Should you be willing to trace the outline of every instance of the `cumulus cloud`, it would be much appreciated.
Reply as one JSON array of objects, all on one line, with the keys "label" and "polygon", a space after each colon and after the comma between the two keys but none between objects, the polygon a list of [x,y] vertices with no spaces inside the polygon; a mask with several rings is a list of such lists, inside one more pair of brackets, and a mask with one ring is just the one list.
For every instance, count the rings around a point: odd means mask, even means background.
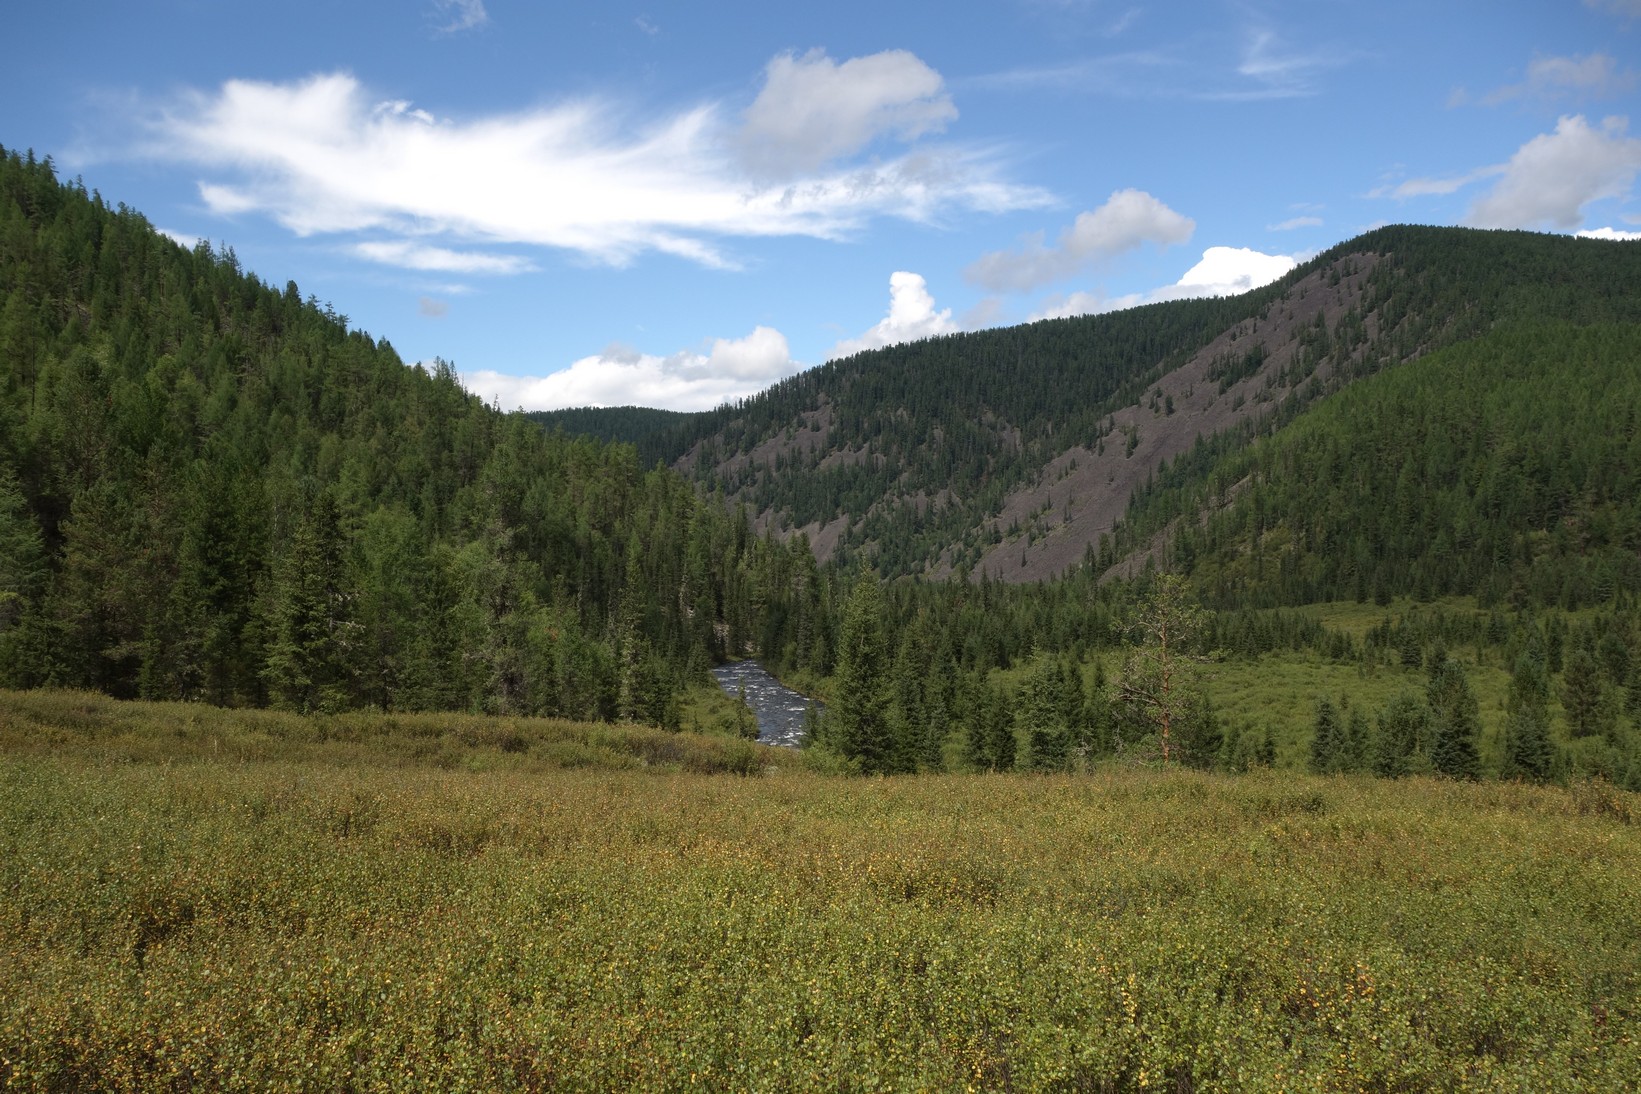
[{"label": "cumulus cloud", "polygon": [[867,350],[956,332],[961,328],[952,320],[950,308],[937,310],[924,278],[916,273],[897,270],[890,278],[890,306],[885,318],[858,337],[839,341],[827,355],[829,360],[847,356]]},{"label": "cumulus cloud", "polygon": [[1029,239],[1020,250],[988,253],[964,270],[965,278],[993,292],[1027,291],[1074,274],[1093,263],[1134,249],[1149,241],[1163,247],[1187,241],[1195,230],[1194,220],[1179,214],[1149,194],[1134,188],[1114,192],[1100,208],[1080,214],[1053,247],[1044,246],[1041,233]]},{"label": "cumulus cloud", "polygon": [[485,26],[489,21],[489,16],[485,8],[483,0],[433,0],[439,18],[449,20],[437,28],[440,33],[453,33]]},{"label": "cumulus cloud", "polygon": [[1595,229],[1578,231],[1574,234],[1580,238],[1595,239],[1613,241],[1630,241],[1641,240],[1641,232],[1628,231],[1616,229],[1609,226]]},{"label": "cumulus cloud", "polygon": [[1609,116],[1598,126],[1592,126],[1581,114],[1559,118],[1555,132],[1535,137],[1522,146],[1502,169],[1499,182],[1472,206],[1464,221],[1471,226],[1495,228],[1534,228],[1546,225],[1563,229],[1576,228],[1582,221],[1584,207],[1595,200],[1626,195],[1641,165],[1641,139],[1626,137],[1626,119]]},{"label": "cumulus cloud", "polygon": [[[620,265],[647,251],[663,251],[714,267],[735,264],[720,246],[723,239],[795,235],[836,239],[881,215],[928,222],[952,208],[1003,211],[1047,204],[1047,194],[1003,180],[994,154],[962,147],[925,148],[882,162],[836,166],[777,185],[757,184],[744,173],[719,104],[704,104],[637,127],[608,104],[586,100],[467,120],[443,119],[401,101],[378,103],[351,74],[333,73],[288,83],[231,80],[215,92],[191,94],[152,120],[146,154],[201,165],[213,174],[198,185],[204,204],[220,215],[265,214],[297,234],[368,232],[419,241],[439,237],[469,243],[536,245],[572,251],[596,261]],[[867,120],[829,155],[886,125],[901,135],[935,121],[939,98],[924,103],[923,114],[888,112],[889,122]],[[426,250],[406,246],[406,257],[426,256]]]},{"label": "cumulus cloud", "polygon": [[1627,92],[1636,86],[1638,74],[1633,70],[1620,70],[1614,58],[1608,54],[1594,53],[1586,56],[1561,56],[1536,57],[1529,63],[1526,81],[1494,90],[1481,100],[1483,105],[1495,105],[1520,99],[1548,102],[1612,97]]},{"label": "cumulus cloud", "polygon": [[641,405],[683,411],[707,410],[763,390],[802,367],[792,360],[785,337],[775,329],[759,326],[743,339],[715,339],[707,350],[684,350],[666,357],[644,354],[628,346],[612,345],[599,354],[577,360],[568,367],[543,377],[511,376],[485,369],[463,374],[463,385],[488,401],[495,400],[503,409],[546,410],[577,406]]},{"label": "cumulus cloud", "polygon": [[512,274],[527,272],[535,268],[530,262],[517,256],[462,252],[400,240],[362,242],[353,246],[352,252],[368,260],[414,270],[467,273]]},{"label": "cumulus cloud", "polygon": [[1150,303],[1191,298],[1236,295],[1273,282],[1297,267],[1297,261],[1291,256],[1266,254],[1252,249],[1215,246],[1204,251],[1202,258],[1171,285],[1159,287],[1148,292],[1109,297],[1097,293],[1081,292],[1049,298],[1030,320],[1103,313]]},{"label": "cumulus cloud", "polygon": [[785,178],[815,169],[861,150],[881,136],[891,136],[906,141],[940,130],[958,114],[944,88],[942,76],[911,53],[902,50],[886,51],[837,63],[818,49],[799,57],[789,53],[776,56],[767,67],[764,87],[746,112],[737,140],[746,163],[760,176]]},{"label": "cumulus cloud", "polygon": [[156,231],[187,249],[192,250],[202,241],[201,237],[164,228],[156,228]]}]

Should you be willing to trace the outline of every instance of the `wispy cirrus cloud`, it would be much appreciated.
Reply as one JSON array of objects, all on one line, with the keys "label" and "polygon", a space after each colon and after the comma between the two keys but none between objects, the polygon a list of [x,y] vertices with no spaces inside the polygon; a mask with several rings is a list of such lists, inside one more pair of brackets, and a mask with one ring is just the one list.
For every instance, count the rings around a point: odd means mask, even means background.
[{"label": "wispy cirrus cloud", "polygon": [[489,15],[482,0],[432,0],[437,19],[445,21],[435,29],[442,34],[449,34],[479,28],[489,24]]},{"label": "wispy cirrus cloud", "polygon": [[1422,177],[1407,179],[1394,185],[1386,184],[1369,191],[1367,196],[1371,198],[1390,198],[1400,200],[1427,196],[1452,194],[1478,181],[1503,174],[1505,169],[1503,165],[1489,165],[1461,174],[1442,177]]},{"label": "wispy cirrus cloud", "polygon": [[1551,104],[1607,99],[1627,93],[1636,87],[1641,75],[1635,69],[1621,68],[1611,55],[1602,52],[1579,56],[1538,56],[1530,60],[1524,81],[1496,89],[1479,99],[1480,105],[1493,106],[1514,101]]},{"label": "wispy cirrus cloud", "polygon": [[1267,230],[1274,231],[1285,231],[1322,226],[1323,222],[1322,218],[1312,215],[1299,215],[1277,223],[1267,225]]},{"label": "wispy cirrus cloud", "polygon": [[1274,99],[1312,96],[1318,92],[1318,76],[1343,64],[1343,58],[1331,49],[1293,46],[1270,28],[1255,28],[1247,33],[1237,72],[1248,83],[1244,86],[1227,90],[1215,96],[1228,99]]},{"label": "wispy cirrus cloud", "polygon": [[[882,80],[815,78],[825,59],[809,54],[804,76],[775,65],[778,95],[760,98],[744,127],[733,124],[723,103],[707,102],[641,123],[605,100],[582,99],[524,111],[465,119],[444,118],[400,100],[379,101],[350,73],[329,73],[291,82],[229,81],[214,91],[192,93],[146,116],[143,155],[196,165],[208,173],[197,185],[207,209],[220,216],[266,215],[297,235],[397,235],[401,243],[373,242],[357,254],[414,268],[517,273],[523,260],[470,254],[472,244],[530,246],[563,250],[602,264],[626,264],[645,252],[663,252],[719,268],[738,264],[726,243],[738,238],[789,236],[841,239],[878,217],[930,223],[954,211],[1000,212],[1049,204],[1045,191],[1009,181],[997,151],[964,145],[919,146],[864,163],[848,158],[874,141],[908,142],[952,115],[937,81],[898,80],[922,64],[906,53],[863,71],[887,75]],[[829,97],[830,107],[795,102],[780,80],[805,80]],[[745,161],[764,156],[796,174],[773,183],[750,174]],[[797,156],[793,147],[807,142],[819,146],[819,155]],[[816,134],[837,129],[828,145]]]},{"label": "wispy cirrus cloud", "polygon": [[355,244],[351,249],[353,253],[368,260],[411,270],[487,274],[515,274],[535,270],[535,266],[527,260],[517,256],[464,252],[402,240],[387,241],[368,241]]}]

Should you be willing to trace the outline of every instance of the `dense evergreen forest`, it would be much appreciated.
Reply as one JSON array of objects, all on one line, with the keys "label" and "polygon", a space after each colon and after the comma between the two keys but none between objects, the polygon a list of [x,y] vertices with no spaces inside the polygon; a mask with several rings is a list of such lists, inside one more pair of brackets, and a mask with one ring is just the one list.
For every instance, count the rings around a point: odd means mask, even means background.
[{"label": "dense evergreen forest", "polygon": [[113,694],[325,711],[354,708],[508,711],[677,723],[675,692],[725,653],[761,640],[807,663],[812,647],[825,659],[827,589],[806,546],[753,539],[746,518],[668,471],[645,471],[632,448],[548,433],[520,416],[499,414],[462,390],[451,364],[419,369],[290,282],[280,290],[242,271],[231,249],[183,248],[157,233],[140,214],[57,178],[50,161],[0,149],[0,687],[83,686]]},{"label": "dense evergreen forest", "polygon": [[[1283,762],[1322,770],[1550,779],[1590,773],[1641,786],[1641,373],[1641,250],[1519,234],[1395,228],[1343,246],[1288,281],[1253,294],[936,340],[836,362],[711,415],[584,411],[537,417],[500,413],[462,390],[450,363],[419,369],[292,284],[278,290],[241,269],[231,249],[183,248],[30,155],[0,155],[0,687],[86,686],[112,695],[331,712],[355,709],[532,713],[680,725],[679,693],[723,657],[752,655],[830,702],[814,739],[850,771],[1067,770],[1115,759],[1240,769]],[[941,535],[985,536],[975,519],[1048,452],[1101,442],[1122,405],[1167,420],[1157,381],[1204,346],[1283,312],[1301,282],[1355,308],[1291,325],[1266,412],[1197,442],[1140,489],[1125,521],[1057,581],[918,577]],[[1298,659],[1350,668],[1373,685],[1374,704],[1322,693],[1302,736],[1258,713],[1227,717],[1209,701],[1215,672],[1244,663],[1279,679]],[[853,540],[823,565],[805,535],[754,534],[755,509],[779,494],[797,515],[865,513]],[[1259,378],[1264,355],[1217,353],[1203,377],[1227,390]],[[1378,614],[1354,627],[1328,627],[1307,604],[1357,601]],[[947,503],[885,505],[890,480]],[[1503,695],[1508,674],[1508,719],[1479,707],[1475,686]],[[654,461],[688,451],[689,478]],[[1474,596],[1464,612],[1431,601]]]},{"label": "dense evergreen forest", "polygon": [[603,441],[646,445],[655,434],[676,426],[688,417],[687,413],[647,407],[628,406],[624,407],[594,408],[587,407],[525,412],[525,417],[550,431],[562,431],[566,434],[591,437]]},{"label": "dense evergreen forest", "polygon": [[[1292,421],[1318,400],[1382,369],[1507,327],[1641,323],[1641,250],[1598,241],[1532,233],[1393,226],[1341,243],[1270,286],[1236,297],[1163,303],[1114,313],[946,336],[859,354],[806,371],[746,400],[674,422],[634,420],[628,410],[580,411],[562,419],[567,429],[615,432],[638,443],[645,462],[673,461],[703,484],[790,528],[841,523],[835,546],[840,560],[864,559],[886,577],[970,568],[991,548],[1025,530],[998,519],[1012,493],[1040,478],[1059,456],[1077,447],[1103,455],[1112,445],[1132,454],[1139,434],[1166,430],[1190,440],[1232,430],[1215,457]],[[1228,423],[1226,406],[1209,404],[1193,414],[1162,397],[1169,378],[1218,339],[1223,346],[1180,393],[1209,384],[1258,410]]]},{"label": "dense evergreen forest", "polygon": [[1475,595],[1483,605],[1593,607],[1634,600],[1641,588],[1641,325],[1516,322],[1348,388],[1275,434],[1251,444],[1247,431],[1201,443],[1135,498],[1127,519],[1101,553],[1100,563],[1111,563],[1155,542],[1167,568],[1191,573],[1213,603],[1240,607],[1413,596]]}]

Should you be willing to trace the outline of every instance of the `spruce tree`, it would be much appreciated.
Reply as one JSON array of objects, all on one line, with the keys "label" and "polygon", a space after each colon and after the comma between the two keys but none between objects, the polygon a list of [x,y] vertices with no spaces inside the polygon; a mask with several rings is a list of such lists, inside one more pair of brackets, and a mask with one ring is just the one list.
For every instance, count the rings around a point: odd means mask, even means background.
[{"label": "spruce tree", "polygon": [[1575,738],[1595,736],[1608,732],[1612,709],[1608,686],[1597,658],[1593,643],[1586,632],[1573,646],[1566,658],[1561,690],[1561,696],[1570,735]]},{"label": "spruce tree", "polygon": [[1476,780],[1479,776],[1479,708],[1461,664],[1452,658],[1445,658],[1436,670],[1429,687],[1430,703],[1435,715],[1435,735],[1431,757],[1436,773],[1451,778]]},{"label": "spruce tree", "polygon": [[1506,779],[1523,779],[1543,783],[1552,777],[1556,764],[1556,748],[1550,734],[1548,707],[1549,688],[1546,667],[1535,645],[1531,645],[1517,658],[1510,686],[1504,735],[1504,754],[1500,776]]},{"label": "spruce tree", "polygon": [[891,771],[896,758],[889,717],[889,661],[883,629],[881,595],[876,577],[868,573],[858,581],[845,606],[837,657],[836,696],[827,713],[828,741],[842,757],[856,763],[863,773],[873,774]]},{"label": "spruce tree", "polygon": [[1317,774],[1332,774],[1340,771],[1342,753],[1349,747],[1345,737],[1347,730],[1342,722],[1337,708],[1330,699],[1324,698],[1318,703],[1310,754],[1310,770]]},{"label": "spruce tree", "polygon": [[339,512],[332,496],[323,492],[298,523],[276,577],[270,624],[271,636],[262,673],[275,705],[301,712],[334,711],[346,707],[351,674],[350,653],[354,643],[353,596],[345,562]]},{"label": "spruce tree", "polygon": [[1019,729],[1028,743],[1030,768],[1039,771],[1062,770],[1067,765],[1069,727],[1066,723],[1063,680],[1059,662],[1050,655],[1039,653],[1032,669],[1023,686],[1016,716]]},{"label": "spruce tree", "polygon": [[1429,705],[1414,693],[1404,692],[1391,700],[1379,713],[1370,766],[1376,775],[1388,778],[1400,777],[1427,767],[1432,717]]}]

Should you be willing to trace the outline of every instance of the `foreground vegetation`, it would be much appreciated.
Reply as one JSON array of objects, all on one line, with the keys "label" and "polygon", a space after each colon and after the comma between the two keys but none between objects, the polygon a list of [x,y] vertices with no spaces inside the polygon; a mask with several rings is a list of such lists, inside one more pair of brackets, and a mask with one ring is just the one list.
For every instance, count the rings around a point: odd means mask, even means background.
[{"label": "foreground vegetation", "polygon": [[[768,761],[738,767],[754,777],[690,774],[719,739],[656,733],[677,751],[641,762],[647,730],[526,720],[351,716],[329,719],[111,701],[83,694],[4,693],[0,703],[0,1085],[10,1089],[872,1089],[1632,1089],[1640,1082],[1641,798],[1596,783],[1538,789],[1509,784],[1105,770],[1082,776],[952,776],[862,781],[806,774],[792,755],[724,741]],[[612,762],[580,763],[553,743],[575,739]]]}]

